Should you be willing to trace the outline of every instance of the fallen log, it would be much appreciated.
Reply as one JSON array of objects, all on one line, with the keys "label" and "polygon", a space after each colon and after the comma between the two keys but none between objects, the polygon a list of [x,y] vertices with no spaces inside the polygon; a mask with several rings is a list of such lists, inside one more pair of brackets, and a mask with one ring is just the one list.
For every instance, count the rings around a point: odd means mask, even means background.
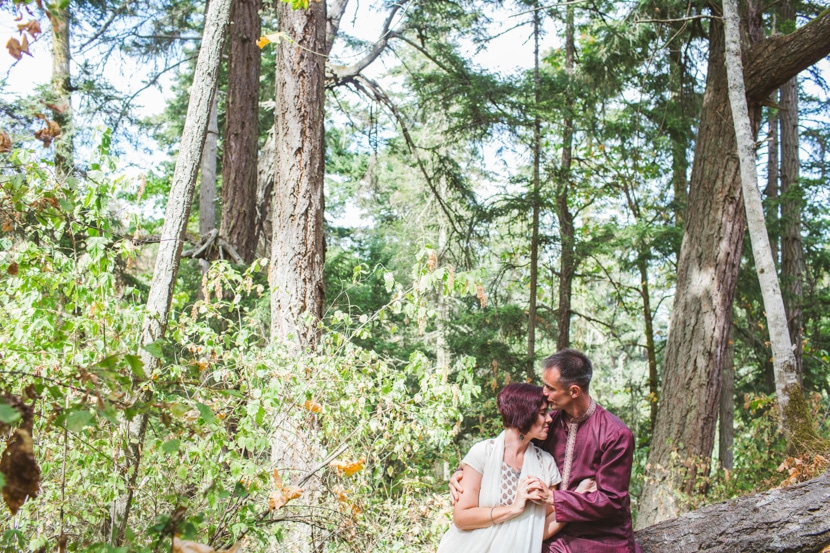
[{"label": "fallen log", "polygon": [[635,536],[644,553],[693,553],[697,552],[716,553],[818,553],[830,545],[830,471],[808,482],[726,501],[699,509],[637,531]]}]

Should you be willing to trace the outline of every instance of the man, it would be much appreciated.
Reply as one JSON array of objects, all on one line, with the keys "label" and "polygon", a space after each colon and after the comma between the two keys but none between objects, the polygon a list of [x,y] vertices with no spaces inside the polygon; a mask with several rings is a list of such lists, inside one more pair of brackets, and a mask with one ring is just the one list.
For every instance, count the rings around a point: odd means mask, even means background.
[{"label": "man", "polygon": [[[558,490],[545,494],[546,503],[553,505],[557,522],[567,523],[564,529],[543,545],[542,553],[640,553],[634,540],[630,508],[629,485],[633,459],[634,436],[624,423],[595,402],[589,395],[592,367],[590,360],[581,352],[571,349],[565,349],[545,359],[543,372],[544,392],[553,411],[549,435],[543,446],[555,459],[564,479]],[[595,479],[597,491],[581,494],[576,492],[577,485],[585,479]],[[449,481],[454,499],[461,488],[457,475]]]}]

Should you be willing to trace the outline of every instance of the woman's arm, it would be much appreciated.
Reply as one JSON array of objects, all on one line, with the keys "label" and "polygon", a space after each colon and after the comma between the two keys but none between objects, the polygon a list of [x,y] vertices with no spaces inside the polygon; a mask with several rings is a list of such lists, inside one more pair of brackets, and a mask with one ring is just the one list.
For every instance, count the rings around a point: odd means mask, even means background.
[{"label": "woman's arm", "polygon": [[528,496],[528,480],[524,479],[519,483],[516,500],[510,506],[486,507],[480,507],[478,503],[481,485],[482,475],[468,465],[462,465],[464,486],[462,494],[454,506],[453,519],[455,526],[462,530],[470,530],[487,527],[507,521],[517,516],[524,510]]}]

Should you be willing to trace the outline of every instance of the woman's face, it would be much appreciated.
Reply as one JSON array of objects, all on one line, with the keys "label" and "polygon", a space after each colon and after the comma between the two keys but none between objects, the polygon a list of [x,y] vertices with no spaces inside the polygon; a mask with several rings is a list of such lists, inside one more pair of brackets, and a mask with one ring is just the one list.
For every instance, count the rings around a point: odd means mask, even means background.
[{"label": "woman's face", "polygon": [[549,430],[549,426],[552,420],[550,413],[549,407],[547,402],[544,402],[537,413],[536,421],[532,426],[527,434],[528,439],[536,439],[543,440],[547,438]]}]

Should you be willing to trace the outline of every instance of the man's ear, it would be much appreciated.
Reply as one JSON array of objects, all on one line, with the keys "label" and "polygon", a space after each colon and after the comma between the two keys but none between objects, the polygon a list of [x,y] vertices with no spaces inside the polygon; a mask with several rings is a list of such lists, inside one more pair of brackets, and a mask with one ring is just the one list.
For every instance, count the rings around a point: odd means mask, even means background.
[{"label": "man's ear", "polygon": [[577,399],[581,394],[581,389],[578,385],[574,384],[573,384],[569,387],[568,392],[572,399]]}]

